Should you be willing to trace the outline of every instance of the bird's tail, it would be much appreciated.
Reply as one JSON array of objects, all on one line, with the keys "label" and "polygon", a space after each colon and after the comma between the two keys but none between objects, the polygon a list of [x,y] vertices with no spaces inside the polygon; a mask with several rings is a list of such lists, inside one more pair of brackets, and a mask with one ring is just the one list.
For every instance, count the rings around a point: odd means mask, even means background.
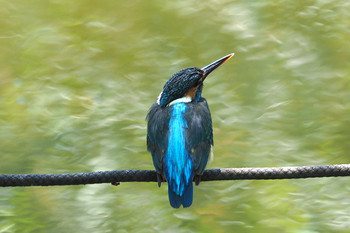
[{"label": "bird's tail", "polygon": [[168,193],[170,204],[173,208],[179,208],[181,205],[182,204],[184,208],[191,206],[193,199],[193,182],[189,182],[188,186],[187,187],[182,196],[176,194],[172,189],[170,185],[168,187]]}]

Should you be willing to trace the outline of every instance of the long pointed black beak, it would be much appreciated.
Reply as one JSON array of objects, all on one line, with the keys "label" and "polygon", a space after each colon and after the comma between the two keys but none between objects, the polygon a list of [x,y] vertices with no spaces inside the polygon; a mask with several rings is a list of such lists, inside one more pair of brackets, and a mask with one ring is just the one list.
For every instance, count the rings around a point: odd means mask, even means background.
[{"label": "long pointed black beak", "polygon": [[204,73],[203,79],[209,75],[210,73],[223,64],[231,58],[234,54],[235,53],[230,53],[232,54],[229,54],[221,58],[206,66],[201,69],[201,70],[205,72]]}]

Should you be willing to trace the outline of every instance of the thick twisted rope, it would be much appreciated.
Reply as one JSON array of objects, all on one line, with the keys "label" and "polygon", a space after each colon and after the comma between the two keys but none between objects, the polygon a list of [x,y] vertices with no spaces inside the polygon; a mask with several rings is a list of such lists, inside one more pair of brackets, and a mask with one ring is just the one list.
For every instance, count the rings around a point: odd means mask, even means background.
[{"label": "thick twisted rope", "polygon": [[[114,170],[112,171],[105,171],[82,173],[52,174],[22,174],[0,175],[0,186],[4,187],[15,186],[41,186],[64,185],[73,185],[107,183],[117,184],[120,182],[157,182],[157,177],[155,171],[151,170]],[[204,171],[201,181],[237,180],[258,179],[293,179],[306,178],[327,177],[350,176],[350,164],[342,164],[340,165],[328,165],[312,166],[290,167],[255,168],[232,168],[210,169]]]}]

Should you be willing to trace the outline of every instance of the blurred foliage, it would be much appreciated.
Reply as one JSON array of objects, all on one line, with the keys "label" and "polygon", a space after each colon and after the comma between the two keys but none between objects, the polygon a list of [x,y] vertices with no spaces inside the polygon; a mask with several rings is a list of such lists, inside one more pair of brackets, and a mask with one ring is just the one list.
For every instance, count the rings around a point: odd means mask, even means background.
[{"label": "blurred foliage", "polygon": [[[104,1],[15,1],[1,1],[0,68],[0,173],[46,173],[79,172],[118,169],[153,169],[151,158],[145,148],[146,114],[167,79],[179,69],[190,66],[201,67],[231,52],[235,52],[236,56],[207,79],[203,94],[209,102],[214,123],[215,159],[208,167],[294,166],[300,165],[350,163],[350,29],[350,2],[343,0],[269,1],[130,1],[126,2]],[[305,180],[267,181],[206,182],[195,188],[194,204],[191,208],[175,210],[168,203],[166,185],[158,189],[156,184],[126,183],[117,187],[105,185],[51,187],[5,188],[0,191],[0,232],[304,232],[350,232],[350,203],[348,178],[326,178]]]}]

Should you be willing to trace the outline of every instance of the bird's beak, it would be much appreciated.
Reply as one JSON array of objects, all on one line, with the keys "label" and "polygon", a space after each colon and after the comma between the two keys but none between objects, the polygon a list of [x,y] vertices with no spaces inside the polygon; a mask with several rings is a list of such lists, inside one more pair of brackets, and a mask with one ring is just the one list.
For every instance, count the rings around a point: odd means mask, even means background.
[{"label": "bird's beak", "polygon": [[207,76],[213,71],[220,66],[230,59],[234,54],[235,53],[230,53],[232,54],[229,54],[221,58],[206,66],[201,69],[201,70],[205,72],[204,73],[203,79]]}]

